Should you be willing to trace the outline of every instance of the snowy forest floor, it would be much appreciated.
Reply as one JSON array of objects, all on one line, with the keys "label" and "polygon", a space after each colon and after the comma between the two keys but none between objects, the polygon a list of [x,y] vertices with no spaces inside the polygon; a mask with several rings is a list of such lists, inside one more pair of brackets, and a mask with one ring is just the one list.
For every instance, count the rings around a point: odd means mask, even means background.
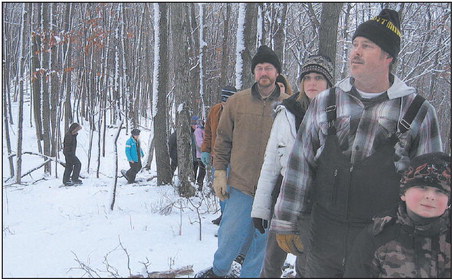
[{"label": "snowy forest floor", "polygon": [[[110,210],[113,193],[113,179],[87,177],[81,186],[62,187],[61,180],[51,178],[27,185],[12,185],[3,187],[3,277],[127,277],[139,275],[146,277],[153,272],[174,270],[192,267],[193,271],[177,277],[193,277],[194,273],[211,266],[217,243],[216,234],[218,227],[210,222],[219,215],[218,200],[211,195],[209,189],[204,189],[204,193],[190,200],[180,198],[172,185],[156,186],[155,180],[134,184],[126,184],[125,178],[119,178],[114,209]],[[287,261],[293,263],[294,259],[290,255]],[[143,179],[144,173],[139,173],[137,177]]]},{"label": "snowy forest floor", "polygon": [[[193,277],[195,273],[211,266],[218,240],[215,236],[219,227],[210,222],[220,216],[218,200],[206,186],[196,197],[188,199],[179,197],[177,189],[170,185],[157,186],[155,157],[150,170],[143,169],[137,176],[137,180],[144,181],[136,184],[127,184],[125,178],[118,178],[115,203],[111,211],[115,172],[115,163],[118,159],[118,170],[130,168],[124,153],[126,139],[130,137],[123,128],[117,142],[118,158],[115,157],[114,144],[117,127],[107,127],[105,157],[101,156],[99,166],[99,178],[96,177],[98,149],[89,150],[90,131],[87,123],[81,123],[84,128],[78,133],[76,153],[82,164],[81,177],[84,183],[79,186],[62,187],[63,166],[57,164],[57,177],[55,177],[55,163],[52,163],[52,175],[47,175],[41,167],[22,178],[22,184],[16,184],[9,178],[10,172],[5,136],[3,134],[2,183],[2,277],[62,278],[75,277],[93,278],[106,277],[111,278],[130,277],[134,275],[147,277],[158,272],[183,270],[177,277]],[[24,116],[23,143],[23,152],[32,152],[22,156],[22,174],[42,164],[44,159],[30,153],[38,153],[35,128],[29,125],[29,113]],[[145,155],[143,161],[147,160],[151,131],[143,127],[140,138]],[[17,123],[10,125],[11,147],[17,147]],[[98,133],[93,133],[93,147],[97,147]],[[295,261],[295,257],[289,254],[287,261],[291,266]],[[12,103],[13,115],[17,114],[17,103]],[[30,103],[26,101],[24,111],[29,112]],[[293,273],[293,267],[288,266],[285,273]],[[61,150],[58,157],[64,162],[64,157]],[[177,175],[173,181],[177,185]]]}]

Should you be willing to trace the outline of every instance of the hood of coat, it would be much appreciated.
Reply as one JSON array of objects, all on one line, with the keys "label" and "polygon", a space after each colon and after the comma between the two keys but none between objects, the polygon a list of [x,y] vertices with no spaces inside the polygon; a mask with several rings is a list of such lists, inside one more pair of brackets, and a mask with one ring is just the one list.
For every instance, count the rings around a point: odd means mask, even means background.
[{"label": "hood of coat", "polygon": [[297,132],[306,112],[306,110],[299,101],[297,101],[300,92],[298,92],[293,95],[292,95],[288,98],[274,104],[274,108],[273,117],[274,117],[281,111],[285,109],[291,113],[295,116],[295,120],[296,130]]},{"label": "hood of coat", "polygon": [[[387,90],[387,94],[389,98],[389,99],[393,99],[405,96],[416,92],[415,88],[409,86],[404,82],[394,75],[391,75],[394,81],[390,88]],[[352,88],[354,81],[354,80],[351,76],[340,81],[335,85],[345,92],[349,92]]]},{"label": "hood of coat", "polygon": [[78,123],[72,123],[69,128],[67,133],[70,134],[74,133],[72,132],[74,131],[82,128],[81,127]]}]

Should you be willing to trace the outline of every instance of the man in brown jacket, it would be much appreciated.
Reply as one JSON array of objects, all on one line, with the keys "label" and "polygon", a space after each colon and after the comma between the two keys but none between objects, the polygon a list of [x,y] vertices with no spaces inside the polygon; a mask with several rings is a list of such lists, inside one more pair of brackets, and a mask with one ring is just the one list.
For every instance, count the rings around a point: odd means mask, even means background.
[{"label": "man in brown jacket", "polygon": [[[219,122],[214,150],[213,165],[215,169],[215,176],[213,187],[217,196],[222,200],[228,199],[224,211],[218,234],[218,248],[214,256],[213,267],[198,273],[194,277],[203,278],[210,278],[228,275],[232,263],[243,247],[247,248],[245,260],[242,265],[240,277],[258,278],[261,270],[264,256],[267,233],[262,234],[254,228],[251,216],[251,211],[254,197],[267,143],[273,122],[272,111],[273,103],[286,99],[288,95],[280,93],[279,86],[276,86],[276,78],[281,72],[281,64],[276,54],[268,46],[261,46],[252,60],[252,70],[256,83],[250,88],[236,93],[229,98],[224,108]],[[227,178],[226,169],[230,163],[230,173]]]}]

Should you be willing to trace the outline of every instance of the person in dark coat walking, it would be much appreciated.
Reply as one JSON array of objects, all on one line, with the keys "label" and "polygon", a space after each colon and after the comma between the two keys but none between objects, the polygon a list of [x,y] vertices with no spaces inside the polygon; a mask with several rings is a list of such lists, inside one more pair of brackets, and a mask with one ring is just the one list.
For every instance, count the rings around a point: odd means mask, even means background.
[{"label": "person in dark coat walking", "polygon": [[374,218],[372,223],[358,235],[346,264],[344,277],[370,278],[393,278],[397,277],[410,278],[451,278],[451,241],[450,208],[451,179],[450,156],[441,152],[423,154],[413,159],[408,170],[403,174],[400,185],[400,203],[397,211]]},{"label": "person in dark coat walking", "polygon": [[63,145],[63,153],[65,157],[66,164],[65,169],[63,176],[63,185],[70,186],[76,184],[83,184],[79,176],[81,168],[81,164],[80,160],[76,157],[77,137],[78,132],[83,128],[77,123],[72,123],[69,128],[65,135]]},{"label": "person in dark coat walking", "polygon": [[121,170],[122,175],[128,180],[128,183],[135,183],[136,174],[141,170],[142,166],[141,159],[144,155],[144,153],[140,146],[139,136],[140,134],[140,130],[135,128],[131,132],[131,137],[127,140],[126,145],[125,151],[127,158],[129,162],[130,167],[129,171]]}]

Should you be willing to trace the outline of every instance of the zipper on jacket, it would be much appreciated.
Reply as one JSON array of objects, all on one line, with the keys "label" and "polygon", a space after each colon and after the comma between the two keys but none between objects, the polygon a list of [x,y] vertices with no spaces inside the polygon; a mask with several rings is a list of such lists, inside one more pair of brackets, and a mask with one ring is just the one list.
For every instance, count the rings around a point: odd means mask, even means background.
[{"label": "zipper on jacket", "polygon": [[331,198],[333,206],[336,206],[337,202],[338,188],[338,180],[337,182],[338,169],[336,168],[333,173],[333,178],[334,176],[333,183],[333,187],[332,196]]}]

